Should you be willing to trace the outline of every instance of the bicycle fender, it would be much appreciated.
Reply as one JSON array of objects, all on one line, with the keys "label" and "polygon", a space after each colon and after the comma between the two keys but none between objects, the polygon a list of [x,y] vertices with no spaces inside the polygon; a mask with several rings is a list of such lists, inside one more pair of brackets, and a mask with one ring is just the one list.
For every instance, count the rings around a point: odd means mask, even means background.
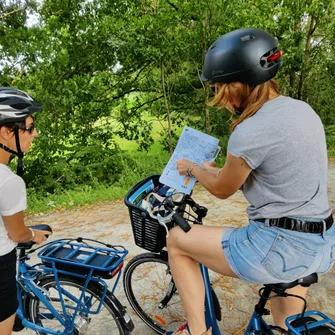
[{"label": "bicycle fender", "polygon": [[106,295],[106,298],[108,298],[113,307],[115,311],[115,315],[118,316],[119,316],[119,320],[122,324],[129,332],[133,331],[134,327],[134,324],[129,314],[127,313],[125,308],[120,302],[114,295]]}]

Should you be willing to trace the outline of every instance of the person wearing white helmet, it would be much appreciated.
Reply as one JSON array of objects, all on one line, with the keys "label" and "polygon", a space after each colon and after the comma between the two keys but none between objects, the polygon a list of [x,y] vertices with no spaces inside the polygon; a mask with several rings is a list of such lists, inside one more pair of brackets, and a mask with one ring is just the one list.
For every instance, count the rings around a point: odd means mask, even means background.
[{"label": "person wearing white helmet", "polygon": [[[335,261],[335,231],[327,194],[327,153],[324,129],[319,117],[308,104],[279,94],[278,85],[273,79],[281,66],[282,56],[274,37],[261,29],[241,28],[223,35],[211,45],[206,55],[201,79],[211,85],[215,94],[211,105],[226,109],[237,116],[232,126],[233,131],[229,139],[225,165],[220,169],[206,162],[199,166],[186,159],[181,159],[176,163],[179,174],[195,177],[203,187],[218,198],[226,199],[241,189],[250,205],[247,209],[249,220],[247,226],[239,228],[212,227],[196,225],[186,234],[178,227],[171,229],[167,242],[171,271],[187,315],[188,326],[178,330],[173,334],[211,334],[211,330],[206,328],[204,313],[204,285],[197,262],[223,275],[243,279],[252,283],[264,284],[289,283],[314,273],[323,274],[331,269]],[[290,297],[271,300],[273,318],[276,325],[286,329],[285,320],[287,316],[300,313],[302,309],[302,300]],[[287,291],[305,297],[307,287],[297,286]]]},{"label": "person wearing white helmet", "polygon": [[[24,211],[27,206],[25,183],[21,177],[23,173],[23,154],[29,151],[32,142],[38,135],[32,114],[42,110],[42,104],[34,99],[26,93],[17,89],[8,87],[0,87],[0,274],[0,335],[8,335],[12,333],[16,310],[18,306],[17,298],[16,279],[16,243],[32,241],[39,244],[46,239],[46,235],[50,235],[50,232],[30,229],[24,225]],[[12,154],[18,156],[18,160],[17,175],[12,172],[7,165]]]}]

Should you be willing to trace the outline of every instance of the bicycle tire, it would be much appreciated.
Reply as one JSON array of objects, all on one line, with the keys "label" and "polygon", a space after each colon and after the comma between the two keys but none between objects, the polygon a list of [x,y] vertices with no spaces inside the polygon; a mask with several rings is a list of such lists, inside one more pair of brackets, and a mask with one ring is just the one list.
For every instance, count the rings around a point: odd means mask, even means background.
[{"label": "bicycle tire", "polygon": [[[114,334],[127,335],[131,334],[131,330],[127,329],[124,324],[125,316],[120,309],[122,306],[115,296],[108,290],[101,308],[100,313],[96,314],[90,314],[87,316],[76,316],[76,328],[73,332],[73,335],[83,334],[107,335]],[[50,318],[50,311],[46,310],[45,306],[37,298],[31,298],[28,305],[28,315],[33,323],[55,330],[63,331],[65,329],[56,318]],[[49,300],[51,300],[54,307],[61,313],[62,309],[56,283],[54,276],[41,278],[38,283],[38,287],[47,292]],[[76,297],[83,292],[84,280],[76,277],[63,275],[59,275],[58,278],[60,286]],[[95,282],[90,282],[85,293],[85,301],[92,301],[92,305],[97,307],[103,295],[102,286]],[[63,296],[67,305],[71,304],[71,296]],[[47,335],[47,333],[35,331],[39,335]],[[71,314],[71,308],[66,311]],[[133,326],[131,319],[130,324]],[[73,305],[77,303],[73,302]]]},{"label": "bicycle tire", "polygon": [[172,294],[166,305],[162,308],[159,307],[160,302],[167,297],[167,293],[172,279],[168,262],[168,256],[166,250],[159,254],[151,253],[147,253],[139,255],[130,260],[124,271],[123,282],[125,294],[131,306],[137,315],[153,330],[160,334],[164,334],[168,331],[174,331],[187,320],[182,305],[180,298],[176,290]]}]

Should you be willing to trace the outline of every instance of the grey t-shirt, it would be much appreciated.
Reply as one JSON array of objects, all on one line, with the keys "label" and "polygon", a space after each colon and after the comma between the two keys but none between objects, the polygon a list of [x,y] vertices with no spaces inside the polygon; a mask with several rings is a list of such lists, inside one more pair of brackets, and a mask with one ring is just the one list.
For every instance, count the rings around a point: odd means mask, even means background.
[{"label": "grey t-shirt", "polygon": [[280,96],[265,103],[257,113],[237,126],[231,135],[228,144],[228,152],[233,156],[243,158],[253,170],[242,187],[243,194],[250,203],[247,212],[250,219],[264,218],[299,217],[322,219],[328,217],[331,212],[328,201],[327,190],[327,153],[324,129],[319,117],[309,105],[304,102],[287,97]]}]

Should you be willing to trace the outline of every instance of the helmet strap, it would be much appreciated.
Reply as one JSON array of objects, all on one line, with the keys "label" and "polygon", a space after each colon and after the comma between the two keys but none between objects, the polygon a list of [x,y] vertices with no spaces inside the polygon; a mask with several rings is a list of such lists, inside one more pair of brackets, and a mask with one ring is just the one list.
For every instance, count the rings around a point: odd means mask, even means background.
[{"label": "helmet strap", "polygon": [[258,89],[255,89],[259,86],[254,86],[256,87],[253,87],[251,92],[247,98],[240,104],[240,106],[233,105],[234,111],[235,114],[239,116],[242,114],[245,108],[253,96],[254,96],[258,93]]},{"label": "helmet strap", "polygon": [[14,129],[15,138],[17,151],[16,155],[18,156],[17,174],[18,175],[22,177],[24,173],[23,164],[23,157],[24,155],[22,151],[21,150],[19,136],[19,127],[17,124]]},{"label": "helmet strap", "polygon": [[244,109],[244,107],[242,107],[242,103],[238,108],[236,105],[233,105],[234,110],[234,114],[238,115],[239,116],[243,113]]},{"label": "helmet strap", "polygon": [[1,143],[0,144],[0,148],[12,154],[17,155],[17,152],[14,151],[9,148]]},{"label": "helmet strap", "polygon": [[22,177],[24,172],[23,165],[23,157],[24,155],[22,151],[21,150],[19,138],[19,130],[18,126],[14,128],[15,140],[16,142],[17,152],[0,143],[0,148],[8,152],[17,156],[18,156],[17,175],[18,175]]}]

